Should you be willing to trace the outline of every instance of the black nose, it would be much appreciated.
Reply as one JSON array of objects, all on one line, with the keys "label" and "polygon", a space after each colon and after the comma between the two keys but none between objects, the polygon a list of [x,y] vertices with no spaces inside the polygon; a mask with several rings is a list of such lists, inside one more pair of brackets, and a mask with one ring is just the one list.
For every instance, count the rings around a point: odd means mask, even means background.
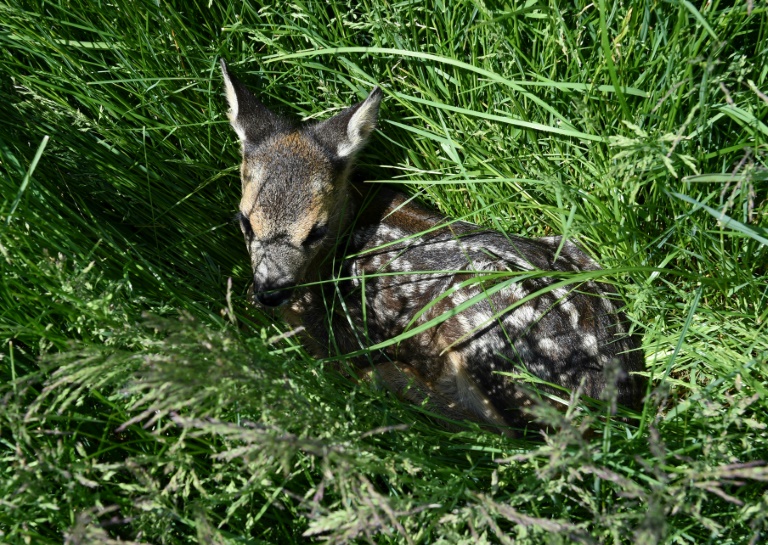
[{"label": "black nose", "polygon": [[257,291],[255,294],[257,301],[263,305],[269,307],[276,307],[281,305],[288,301],[292,295],[293,287],[291,286],[285,286],[279,288],[261,291]]}]

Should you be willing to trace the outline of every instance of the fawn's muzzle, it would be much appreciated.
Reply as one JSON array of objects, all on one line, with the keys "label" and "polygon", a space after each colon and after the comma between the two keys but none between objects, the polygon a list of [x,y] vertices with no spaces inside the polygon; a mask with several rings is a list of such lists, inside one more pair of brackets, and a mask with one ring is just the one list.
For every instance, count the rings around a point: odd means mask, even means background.
[{"label": "fawn's muzzle", "polygon": [[282,286],[271,289],[266,289],[262,291],[255,291],[255,299],[261,304],[267,307],[277,307],[287,302],[292,295],[294,286],[290,285]]}]

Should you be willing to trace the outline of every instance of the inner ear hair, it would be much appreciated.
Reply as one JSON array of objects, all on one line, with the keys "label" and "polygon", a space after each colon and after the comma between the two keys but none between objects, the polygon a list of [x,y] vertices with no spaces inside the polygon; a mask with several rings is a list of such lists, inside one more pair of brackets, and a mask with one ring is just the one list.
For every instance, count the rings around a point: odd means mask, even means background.
[{"label": "inner ear hair", "polygon": [[346,157],[357,153],[367,142],[370,136],[376,127],[380,102],[382,97],[382,92],[377,86],[369,95],[365,101],[361,103],[350,119],[347,128],[347,136],[346,141],[340,144],[337,151],[338,155],[342,157]]},{"label": "inner ear hair", "polygon": [[316,125],[313,132],[318,139],[340,158],[344,159],[351,158],[363,148],[376,126],[382,93],[377,86],[364,101],[350,107],[333,117]]}]

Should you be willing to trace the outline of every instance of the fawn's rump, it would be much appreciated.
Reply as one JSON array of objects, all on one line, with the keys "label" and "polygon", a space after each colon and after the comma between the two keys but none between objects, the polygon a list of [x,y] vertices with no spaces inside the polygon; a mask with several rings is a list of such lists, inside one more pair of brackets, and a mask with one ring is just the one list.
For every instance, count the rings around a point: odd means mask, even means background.
[{"label": "fawn's rump", "polygon": [[435,325],[387,349],[385,358],[411,366],[427,389],[463,405],[470,418],[496,424],[521,424],[521,407],[530,403],[530,397],[517,386],[525,373],[537,378],[537,388],[554,391],[542,382],[572,390],[579,387],[589,397],[599,398],[614,389],[617,402],[636,409],[641,403],[645,391],[643,379],[630,373],[643,370],[643,357],[636,339],[629,334],[613,287],[594,281],[582,271],[599,271],[599,267],[574,244],[556,237],[529,239],[507,236],[460,221],[415,236],[390,224],[376,223],[357,231],[355,240],[362,255],[348,264],[352,280],[345,297],[354,321],[363,322],[362,308],[367,308],[365,333],[374,344],[431,322]]}]

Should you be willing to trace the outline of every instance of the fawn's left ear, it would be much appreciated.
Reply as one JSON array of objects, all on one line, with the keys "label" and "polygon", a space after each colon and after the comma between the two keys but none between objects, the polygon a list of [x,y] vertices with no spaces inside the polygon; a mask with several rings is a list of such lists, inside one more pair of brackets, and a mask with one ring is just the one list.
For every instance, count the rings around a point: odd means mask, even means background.
[{"label": "fawn's left ear", "polygon": [[313,131],[316,137],[330,148],[339,158],[351,158],[364,147],[376,126],[378,115],[379,107],[383,94],[380,88],[375,87],[364,101],[346,109],[332,118],[314,126]]},{"label": "fawn's left ear", "polygon": [[245,85],[230,74],[224,59],[220,59],[220,64],[224,81],[227,100],[230,108],[229,117],[232,126],[243,144],[248,143],[255,145],[267,137],[284,128],[287,123],[263,105],[248,89]]}]

